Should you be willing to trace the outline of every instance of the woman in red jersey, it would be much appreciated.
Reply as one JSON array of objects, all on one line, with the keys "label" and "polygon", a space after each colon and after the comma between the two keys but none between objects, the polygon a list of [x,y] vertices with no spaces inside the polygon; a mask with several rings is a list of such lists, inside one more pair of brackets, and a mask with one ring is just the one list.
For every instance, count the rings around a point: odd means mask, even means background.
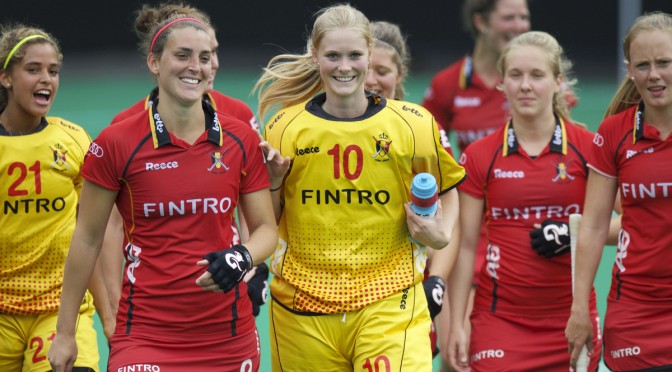
[{"label": "woman in red jersey", "polygon": [[[497,66],[504,79],[500,86],[511,106],[511,119],[493,133],[469,145],[460,159],[470,177],[459,187],[461,238],[460,253],[449,286],[452,319],[448,351],[453,367],[458,370],[488,371],[521,370],[566,371],[570,362],[563,333],[565,319],[569,316],[572,294],[569,244],[568,218],[570,213],[581,213],[587,177],[586,161],[589,161],[593,134],[571,122],[565,100],[562,96],[562,85],[573,83],[568,75],[571,65],[564,58],[562,48],[551,35],[541,32],[528,32],[513,39],[504,50]],[[471,334],[466,334],[463,327],[473,272],[473,262],[484,214],[486,224],[487,248],[486,263],[480,273],[470,320]],[[592,327],[598,328],[594,291],[591,293]],[[599,348],[590,360],[593,371],[599,362]]]},{"label": "woman in red jersey", "polygon": [[[278,241],[269,188],[270,183],[257,132],[237,119],[221,115],[203,100],[211,75],[212,43],[209,26],[196,18],[176,16],[157,24],[143,41],[148,67],[158,83],[159,96],[150,108],[103,130],[90,147],[82,173],[84,178],[80,215],[66,263],[62,302],[55,338],[49,356],[54,371],[68,371],[78,351],[73,335],[77,323],[76,310],[100,250],[110,211],[115,203],[123,219],[127,260],[115,334],[110,340],[109,370],[121,370],[139,365],[152,370],[179,371],[197,369],[201,371],[255,370],[259,368],[258,338],[249,297],[242,295],[248,288],[242,280],[254,263],[264,261]],[[230,224],[237,204],[246,215],[251,237],[243,244],[234,244]]]},{"label": "woman in red jersey", "polygon": [[[214,89],[213,85],[219,65],[217,50],[219,45],[216,37],[215,30],[208,15],[193,6],[181,3],[167,3],[157,6],[145,5],[137,11],[134,25],[135,33],[141,40],[150,32],[155,25],[166,19],[179,15],[186,17],[193,17],[210,26],[209,30],[212,46],[212,74],[208,82],[208,90],[203,99],[211,104],[215,110],[238,119],[258,130],[257,121],[251,109],[242,101],[224,94]],[[113,208],[108,225],[101,255],[101,263],[100,267],[105,276],[113,315],[118,308],[122,281],[123,256],[120,252],[124,245],[124,237],[121,217],[117,209]],[[253,309],[255,316],[259,314],[260,308],[266,301],[265,293],[267,290],[268,266],[262,262],[248,274],[246,281],[251,284],[248,288],[248,294],[253,304]],[[115,124],[149,108],[158,97],[158,88],[154,88],[149,95],[126,109],[120,112],[112,119],[111,124]],[[241,213],[239,223],[234,219],[231,226],[234,234],[233,240],[236,244],[247,240],[249,235]],[[114,327],[107,327],[105,331],[107,338],[111,337]]]},{"label": "woman in red jersey", "polygon": [[623,47],[627,70],[627,77],[620,86],[594,139],[594,159],[590,164],[590,174],[582,223],[577,246],[576,273],[576,291],[566,331],[573,366],[584,345],[595,355],[600,349],[593,344],[594,332],[591,328],[588,301],[590,291],[601,257],[613,201],[618,193],[622,199],[622,229],[619,234],[618,247],[607,305],[604,330],[604,362],[610,369],[620,371],[643,370],[669,370],[672,366],[672,355],[670,351],[672,328],[672,272],[665,257],[672,245],[671,223],[672,197],[669,187],[672,181],[669,161],[672,154],[672,26],[672,16],[664,13],[654,13],[638,17],[625,36]]}]

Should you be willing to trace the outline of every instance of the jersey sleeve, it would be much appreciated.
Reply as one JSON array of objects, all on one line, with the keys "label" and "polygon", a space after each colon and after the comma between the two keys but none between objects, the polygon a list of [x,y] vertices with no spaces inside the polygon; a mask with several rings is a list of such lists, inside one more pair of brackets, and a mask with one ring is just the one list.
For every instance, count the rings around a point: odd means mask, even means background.
[{"label": "jersey sleeve", "polygon": [[[416,136],[416,155],[413,162],[413,170],[415,174],[422,172],[427,172],[432,174],[436,177],[440,192],[445,192],[457,186],[466,176],[464,168],[458,164],[452,156],[444,148],[442,144],[438,128],[432,116],[424,110],[429,119],[426,123],[426,127],[422,127]],[[423,110],[419,106],[418,109]]]},{"label": "jersey sleeve", "polygon": [[476,198],[481,199],[485,199],[485,181],[487,177],[487,165],[483,163],[479,157],[479,153],[484,151],[479,144],[483,141],[478,141],[468,146],[462,154],[459,163],[462,165],[469,176],[459,187],[459,191],[464,192]]},{"label": "jersey sleeve", "polygon": [[593,139],[593,144],[591,157],[588,161],[590,167],[602,174],[609,177],[617,177],[618,173],[616,161],[616,151],[619,139],[617,138],[615,129],[613,131],[614,125],[613,116],[604,120]]},{"label": "jersey sleeve", "polygon": [[116,146],[111,131],[114,126],[105,128],[95,140],[91,144],[87,153],[82,172],[84,178],[104,188],[111,190],[119,190],[121,175],[123,171],[120,167],[118,160],[123,152],[121,149]]},{"label": "jersey sleeve", "polygon": [[246,151],[249,155],[242,173],[240,193],[250,193],[271,186],[270,179],[263,152],[259,145],[260,141],[257,133],[249,130],[246,138],[245,145]]}]

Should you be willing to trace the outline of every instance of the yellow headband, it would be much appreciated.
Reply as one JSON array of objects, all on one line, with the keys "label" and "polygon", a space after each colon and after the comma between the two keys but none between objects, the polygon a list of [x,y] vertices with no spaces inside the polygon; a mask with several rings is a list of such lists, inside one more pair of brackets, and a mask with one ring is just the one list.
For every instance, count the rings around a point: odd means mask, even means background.
[{"label": "yellow headband", "polygon": [[49,38],[45,36],[41,35],[31,35],[24,38],[17,43],[10,52],[7,57],[4,64],[3,68],[5,71],[7,67],[9,62],[16,51],[26,42],[32,39],[39,38],[43,38],[49,40]]}]

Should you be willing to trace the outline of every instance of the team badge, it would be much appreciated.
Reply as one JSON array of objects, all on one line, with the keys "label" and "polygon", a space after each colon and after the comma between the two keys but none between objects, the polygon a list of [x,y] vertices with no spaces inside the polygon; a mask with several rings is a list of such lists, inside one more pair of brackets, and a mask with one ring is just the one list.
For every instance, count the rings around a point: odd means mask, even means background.
[{"label": "team badge", "polygon": [[561,184],[566,184],[571,182],[576,178],[568,172],[568,167],[572,162],[571,160],[566,163],[563,160],[555,165],[556,171],[556,176],[552,180],[553,182]]},{"label": "team badge", "polygon": [[53,146],[49,146],[53,156],[53,161],[50,165],[51,167],[61,171],[67,170],[71,168],[69,164],[67,164],[67,157],[66,155],[68,151],[59,143],[58,143]]},{"label": "team badge", "polygon": [[222,152],[214,152],[211,156],[212,165],[207,170],[212,173],[219,174],[227,172],[229,168],[223,161],[224,154],[228,151],[229,147]]},{"label": "team badge", "polygon": [[391,156],[389,155],[390,147],[392,142],[387,135],[383,132],[377,137],[372,137],[376,144],[376,153],[372,157],[375,161],[384,162],[390,160]]}]

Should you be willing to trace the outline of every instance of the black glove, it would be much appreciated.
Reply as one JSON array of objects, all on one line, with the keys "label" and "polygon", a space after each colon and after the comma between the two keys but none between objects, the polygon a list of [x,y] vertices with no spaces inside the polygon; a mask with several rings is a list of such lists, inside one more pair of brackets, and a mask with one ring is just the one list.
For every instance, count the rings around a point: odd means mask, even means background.
[{"label": "black glove", "polygon": [[423,283],[423,285],[427,301],[431,319],[434,319],[437,314],[441,311],[443,301],[443,297],[445,289],[445,283],[443,279],[438,276],[434,275],[427,278]]},{"label": "black glove", "polygon": [[229,291],[233,288],[243,279],[245,275],[252,267],[252,259],[246,247],[240,244],[237,244],[228,249],[209,253],[203,258],[210,262],[207,271],[211,273],[213,281],[225,292]]},{"label": "black glove", "polygon": [[539,255],[549,258],[569,252],[570,245],[569,226],[563,222],[548,219],[543,221],[540,229],[536,229],[530,232],[530,234],[532,248],[536,250]]},{"label": "black glove", "polygon": [[247,293],[252,303],[253,309],[253,314],[256,318],[260,312],[260,306],[264,305],[267,301],[268,285],[269,269],[266,263],[262,262],[257,266],[254,274],[247,283],[248,289]]}]

